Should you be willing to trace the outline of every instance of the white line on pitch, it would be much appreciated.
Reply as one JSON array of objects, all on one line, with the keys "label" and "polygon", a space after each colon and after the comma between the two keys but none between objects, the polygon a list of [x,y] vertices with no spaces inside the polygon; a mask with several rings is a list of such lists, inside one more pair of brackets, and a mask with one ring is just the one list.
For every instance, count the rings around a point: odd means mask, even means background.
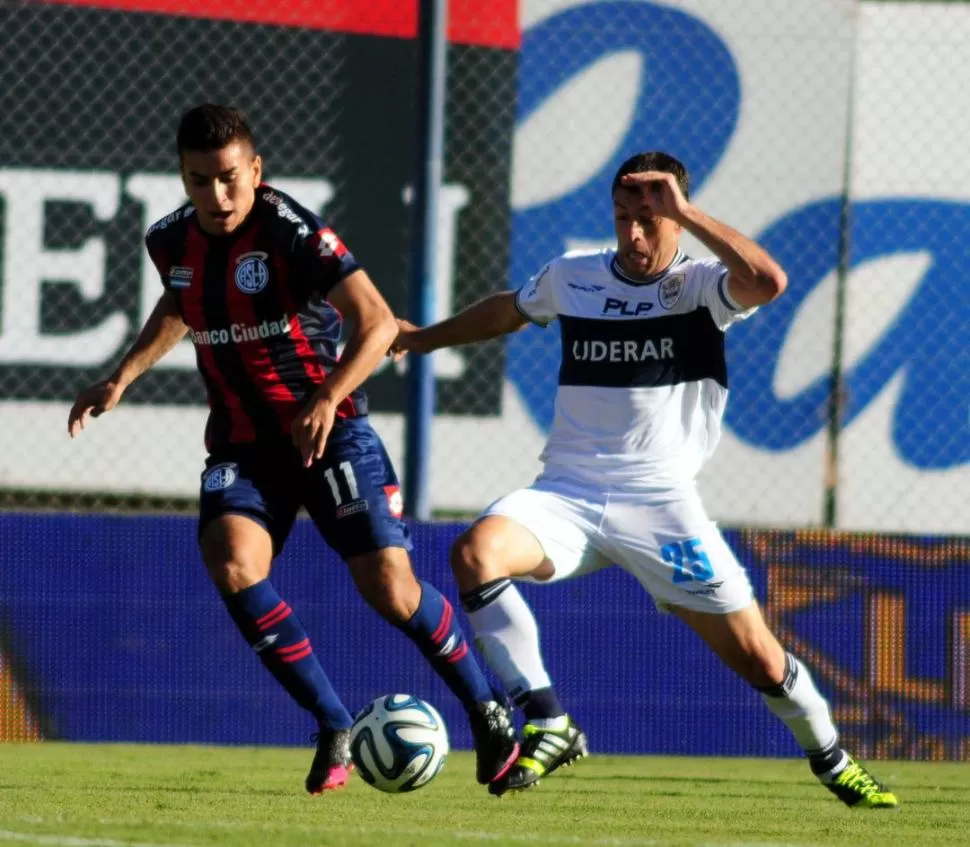
[{"label": "white line on pitch", "polygon": [[84,838],[73,836],[18,832],[4,830],[0,830],[0,841],[18,842],[46,847],[191,847],[188,845],[156,844],[141,842],[121,841],[113,839],[91,838]]},{"label": "white line on pitch", "polygon": [[[188,829],[287,830],[311,834],[321,832],[350,834],[425,837],[443,837],[460,840],[498,841],[537,844],[581,844],[596,847],[663,847],[674,842],[660,840],[616,837],[592,838],[564,835],[560,836],[534,833],[506,833],[475,831],[456,831],[450,832],[421,828],[387,828],[333,825],[319,826],[281,822],[257,822],[210,820],[206,821],[165,821],[164,826]],[[68,836],[38,835],[0,831],[0,840],[18,841],[53,847],[190,847],[190,845],[166,845],[119,841],[110,839],[87,839]],[[705,842],[697,843],[694,847],[811,847],[803,844],[771,842]],[[98,822],[103,825],[118,826],[148,826],[159,822],[123,820],[101,818]],[[43,823],[42,819],[31,818],[30,822]]]}]

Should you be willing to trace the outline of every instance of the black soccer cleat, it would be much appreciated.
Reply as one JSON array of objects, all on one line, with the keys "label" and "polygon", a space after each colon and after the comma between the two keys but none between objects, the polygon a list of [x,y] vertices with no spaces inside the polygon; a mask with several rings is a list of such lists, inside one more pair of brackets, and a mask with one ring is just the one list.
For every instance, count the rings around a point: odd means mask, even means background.
[{"label": "black soccer cleat", "polygon": [[481,784],[486,785],[503,776],[512,765],[519,753],[519,748],[514,727],[508,712],[499,702],[493,700],[476,704],[474,709],[468,711],[476,755],[476,779]]},{"label": "black soccer cleat", "polygon": [[317,746],[310,770],[305,781],[305,786],[308,793],[315,795],[341,788],[347,785],[353,765],[349,745],[351,733],[349,729],[340,730],[323,729],[310,737],[316,742]]}]

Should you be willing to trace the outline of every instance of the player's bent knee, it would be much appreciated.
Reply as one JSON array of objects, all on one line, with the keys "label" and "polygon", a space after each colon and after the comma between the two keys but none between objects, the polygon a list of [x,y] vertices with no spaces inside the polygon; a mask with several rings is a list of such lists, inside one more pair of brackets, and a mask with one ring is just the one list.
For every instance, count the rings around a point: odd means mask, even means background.
[{"label": "player's bent knee", "polygon": [[204,562],[211,580],[222,593],[236,593],[269,577],[273,555],[272,539],[264,527],[245,517],[234,515],[223,515],[206,523],[199,540]]},{"label": "player's bent knee", "polygon": [[476,583],[509,575],[501,572],[502,559],[499,547],[494,540],[483,534],[478,534],[472,529],[462,534],[452,545],[450,555],[451,568],[460,585],[465,580],[470,580]]},{"label": "player's bent knee", "polygon": [[550,579],[555,573],[540,543],[530,531],[513,521],[502,516],[486,516],[463,534],[452,545],[450,557],[451,566],[460,592],[465,593],[495,579],[531,577],[538,580]]}]

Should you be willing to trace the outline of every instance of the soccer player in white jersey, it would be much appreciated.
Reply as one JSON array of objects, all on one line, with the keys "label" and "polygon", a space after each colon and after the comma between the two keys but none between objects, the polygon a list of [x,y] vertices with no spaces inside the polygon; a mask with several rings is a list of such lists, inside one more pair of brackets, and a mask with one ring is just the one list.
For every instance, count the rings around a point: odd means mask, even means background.
[{"label": "soccer player in white jersey", "polygon": [[[512,580],[542,583],[580,576],[615,563],[633,575],[663,608],[689,625],[726,664],[758,690],[770,710],[785,723],[807,755],[813,773],[847,805],[876,808],[896,807],[898,801],[840,746],[829,708],[804,664],[780,645],[763,619],[746,572],[706,514],[695,487],[695,477],[717,443],[728,391],[723,332],[784,292],[788,279],[777,263],[755,242],[689,203],[687,169],[666,153],[652,152],[634,156],[620,167],[611,185],[617,249],[569,253],[550,262],[519,290],[493,294],[434,326],[418,328],[402,320],[394,351],[423,353],[516,332],[531,322],[543,327],[558,319],[562,336],[562,360],[553,423],[542,458],[544,470],[532,485],[495,501],[452,548],[452,567],[480,649],[526,717],[521,755],[505,776],[488,786],[492,794],[530,787],[546,774],[587,754],[587,738],[561,705],[543,664],[536,621]],[[695,261],[681,251],[678,240],[685,229],[708,248],[716,258]]]}]

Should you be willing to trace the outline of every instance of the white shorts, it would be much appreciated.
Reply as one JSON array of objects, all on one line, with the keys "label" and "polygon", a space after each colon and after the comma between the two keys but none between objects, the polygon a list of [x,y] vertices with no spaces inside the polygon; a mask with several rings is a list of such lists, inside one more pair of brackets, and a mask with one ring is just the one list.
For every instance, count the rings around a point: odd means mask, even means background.
[{"label": "white shorts", "polygon": [[527,528],[538,540],[556,573],[548,580],[525,578],[533,582],[557,581],[580,576],[616,564],[636,578],[652,596],[658,608],[681,607],[701,612],[724,614],[748,607],[755,599],[747,573],[725,541],[715,523],[708,518],[695,488],[651,493],[624,492],[579,482],[539,478],[531,487],[510,493],[490,505],[482,516],[501,515]]}]

